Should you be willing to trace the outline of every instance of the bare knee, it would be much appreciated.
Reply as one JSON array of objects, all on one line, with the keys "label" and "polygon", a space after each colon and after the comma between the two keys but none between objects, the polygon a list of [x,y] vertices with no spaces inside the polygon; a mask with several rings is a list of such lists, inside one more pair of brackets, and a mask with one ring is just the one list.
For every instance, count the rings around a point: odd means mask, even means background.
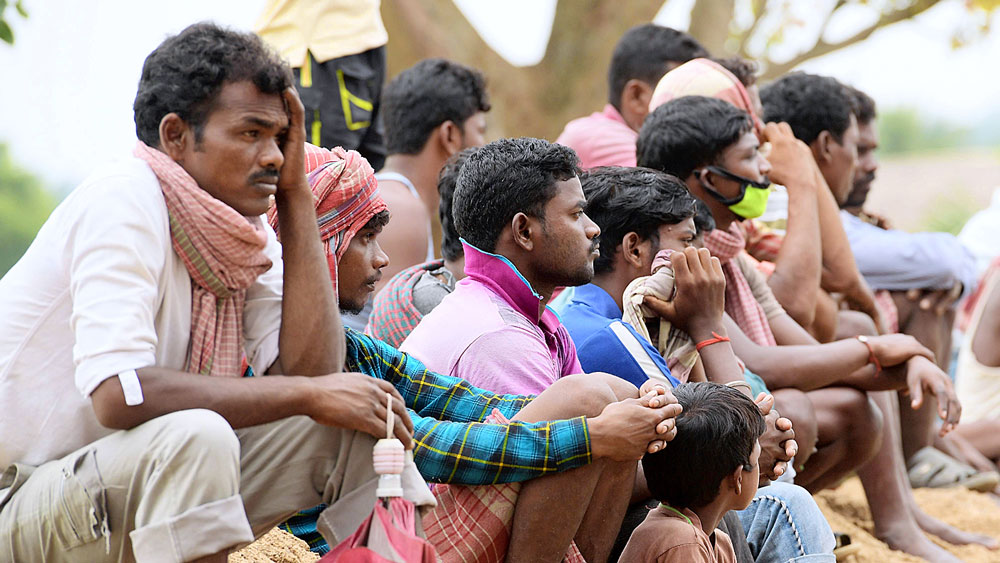
[{"label": "bare knee", "polygon": [[591,373],[564,377],[559,380],[546,391],[551,393],[557,390],[562,403],[574,405],[574,410],[578,410],[580,415],[589,416],[598,416],[607,405],[628,398],[634,398],[638,396],[638,389],[629,382],[615,376],[604,373]]},{"label": "bare knee", "polygon": [[861,312],[847,310],[849,311],[838,311],[838,317],[837,336],[839,339],[852,338],[861,335],[877,335],[878,331],[871,317],[866,314]]},{"label": "bare knee", "polygon": [[780,415],[792,421],[796,441],[799,446],[799,451],[807,454],[813,451],[816,445],[818,430],[815,410],[807,394],[797,389],[786,388],[774,391],[775,407]]}]

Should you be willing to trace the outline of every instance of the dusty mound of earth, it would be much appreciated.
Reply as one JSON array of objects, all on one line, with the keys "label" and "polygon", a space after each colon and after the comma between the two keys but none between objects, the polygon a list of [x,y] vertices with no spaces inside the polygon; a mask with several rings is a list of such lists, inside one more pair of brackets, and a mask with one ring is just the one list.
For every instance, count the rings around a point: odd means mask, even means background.
[{"label": "dusty mound of earth", "polygon": [[[853,477],[835,490],[823,491],[814,497],[833,529],[850,535],[853,543],[862,545],[862,552],[854,557],[854,563],[918,562],[923,560],[891,549],[872,535],[873,525],[865,496],[859,480]],[[948,489],[915,489],[914,493],[918,504],[930,515],[964,530],[994,536],[1000,538],[1000,506],[987,494],[973,492],[962,488]],[[964,561],[971,563],[994,563],[1000,560],[1000,551],[992,551],[980,546],[954,546],[932,537],[934,541]]]},{"label": "dusty mound of earth", "polygon": [[241,550],[229,555],[229,563],[310,563],[319,559],[317,555],[309,551],[307,543],[282,530],[275,528],[259,539]]},{"label": "dusty mound of earth", "polygon": [[[923,560],[891,549],[872,535],[873,527],[870,513],[859,479],[852,478],[836,489],[820,493],[814,497],[834,530],[850,534],[853,543],[862,545],[862,550],[854,559],[854,563],[874,563],[919,562]],[[915,494],[918,503],[928,514],[967,531],[990,535],[1000,538],[1000,506],[988,495],[959,489],[916,489]],[[252,544],[229,556],[229,563],[311,563],[319,557],[310,552],[305,543],[276,528]],[[992,563],[1000,561],[1000,551],[991,551],[979,546],[955,546],[936,540],[935,541],[968,563]]]}]

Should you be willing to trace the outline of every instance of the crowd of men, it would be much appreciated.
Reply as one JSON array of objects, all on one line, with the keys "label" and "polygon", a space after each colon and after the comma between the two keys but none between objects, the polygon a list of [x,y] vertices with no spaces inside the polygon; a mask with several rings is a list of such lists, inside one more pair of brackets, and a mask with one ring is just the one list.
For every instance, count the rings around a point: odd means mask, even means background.
[{"label": "crowd of men", "polygon": [[[352,52],[298,50],[288,36],[275,42],[293,67],[258,36],[202,22],[167,39],[146,58],[134,104],[137,142],[131,157],[100,167],[58,206],[24,256],[0,282],[0,557],[16,561],[219,561],[279,524],[322,553],[351,534],[372,510],[376,485],[371,446],[385,432],[387,407],[395,412],[394,434],[407,448],[402,495],[417,506],[420,527],[443,562],[554,561],[835,561],[850,540],[830,527],[810,495],[858,474],[868,497],[877,536],[892,547],[932,561],[957,561],[930,538],[997,549],[999,540],[954,528],[922,512],[913,499],[914,486],[958,486],[1000,492],[1000,268],[949,234],[897,232],[863,208],[877,171],[876,103],[865,94],[832,78],[796,72],[759,87],[753,61],[714,58],[688,34],[650,23],[630,29],[611,53],[606,107],[567,124],[556,142],[522,137],[487,142],[488,78],[475,69],[444,59],[423,60],[384,85],[384,31],[360,35]],[[948,373],[958,303],[969,335],[959,353],[958,393]],[[315,103],[317,86],[339,82],[341,88],[368,88],[348,104]],[[345,86],[343,71],[374,64],[364,81]]]}]

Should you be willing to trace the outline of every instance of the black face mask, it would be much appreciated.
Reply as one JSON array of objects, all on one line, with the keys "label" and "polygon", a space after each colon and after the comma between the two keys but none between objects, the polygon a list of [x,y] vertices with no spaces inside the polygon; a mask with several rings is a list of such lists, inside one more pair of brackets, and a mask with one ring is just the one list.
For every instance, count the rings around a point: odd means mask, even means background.
[{"label": "black face mask", "polygon": [[707,185],[703,178],[704,171],[698,180],[702,180],[702,186],[707,192],[724,205],[731,206],[738,204],[745,198],[747,188],[751,187],[759,189],[769,190],[771,185],[770,181],[758,182],[736,174],[717,166],[712,165],[704,167],[705,169],[725,178],[740,183],[740,193],[736,196],[732,198],[727,198]]}]

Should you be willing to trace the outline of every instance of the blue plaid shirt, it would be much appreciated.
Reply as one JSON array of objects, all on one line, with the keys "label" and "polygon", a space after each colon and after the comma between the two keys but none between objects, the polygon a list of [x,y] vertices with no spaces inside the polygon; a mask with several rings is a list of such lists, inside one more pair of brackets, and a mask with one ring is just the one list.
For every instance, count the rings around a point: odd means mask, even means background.
[{"label": "blue plaid shirt", "polygon": [[[588,464],[592,455],[587,425],[584,417],[562,420],[532,423],[512,422],[507,425],[481,423],[495,408],[510,419],[532,400],[533,396],[503,395],[477,388],[460,379],[428,371],[421,362],[380,341],[345,327],[347,347],[346,369],[389,381],[403,397],[414,426],[414,460],[423,477],[431,482],[473,485],[518,482]],[[308,542],[313,550],[321,554],[329,549],[315,528],[316,519],[325,506],[321,505],[294,516],[280,527]]]}]

